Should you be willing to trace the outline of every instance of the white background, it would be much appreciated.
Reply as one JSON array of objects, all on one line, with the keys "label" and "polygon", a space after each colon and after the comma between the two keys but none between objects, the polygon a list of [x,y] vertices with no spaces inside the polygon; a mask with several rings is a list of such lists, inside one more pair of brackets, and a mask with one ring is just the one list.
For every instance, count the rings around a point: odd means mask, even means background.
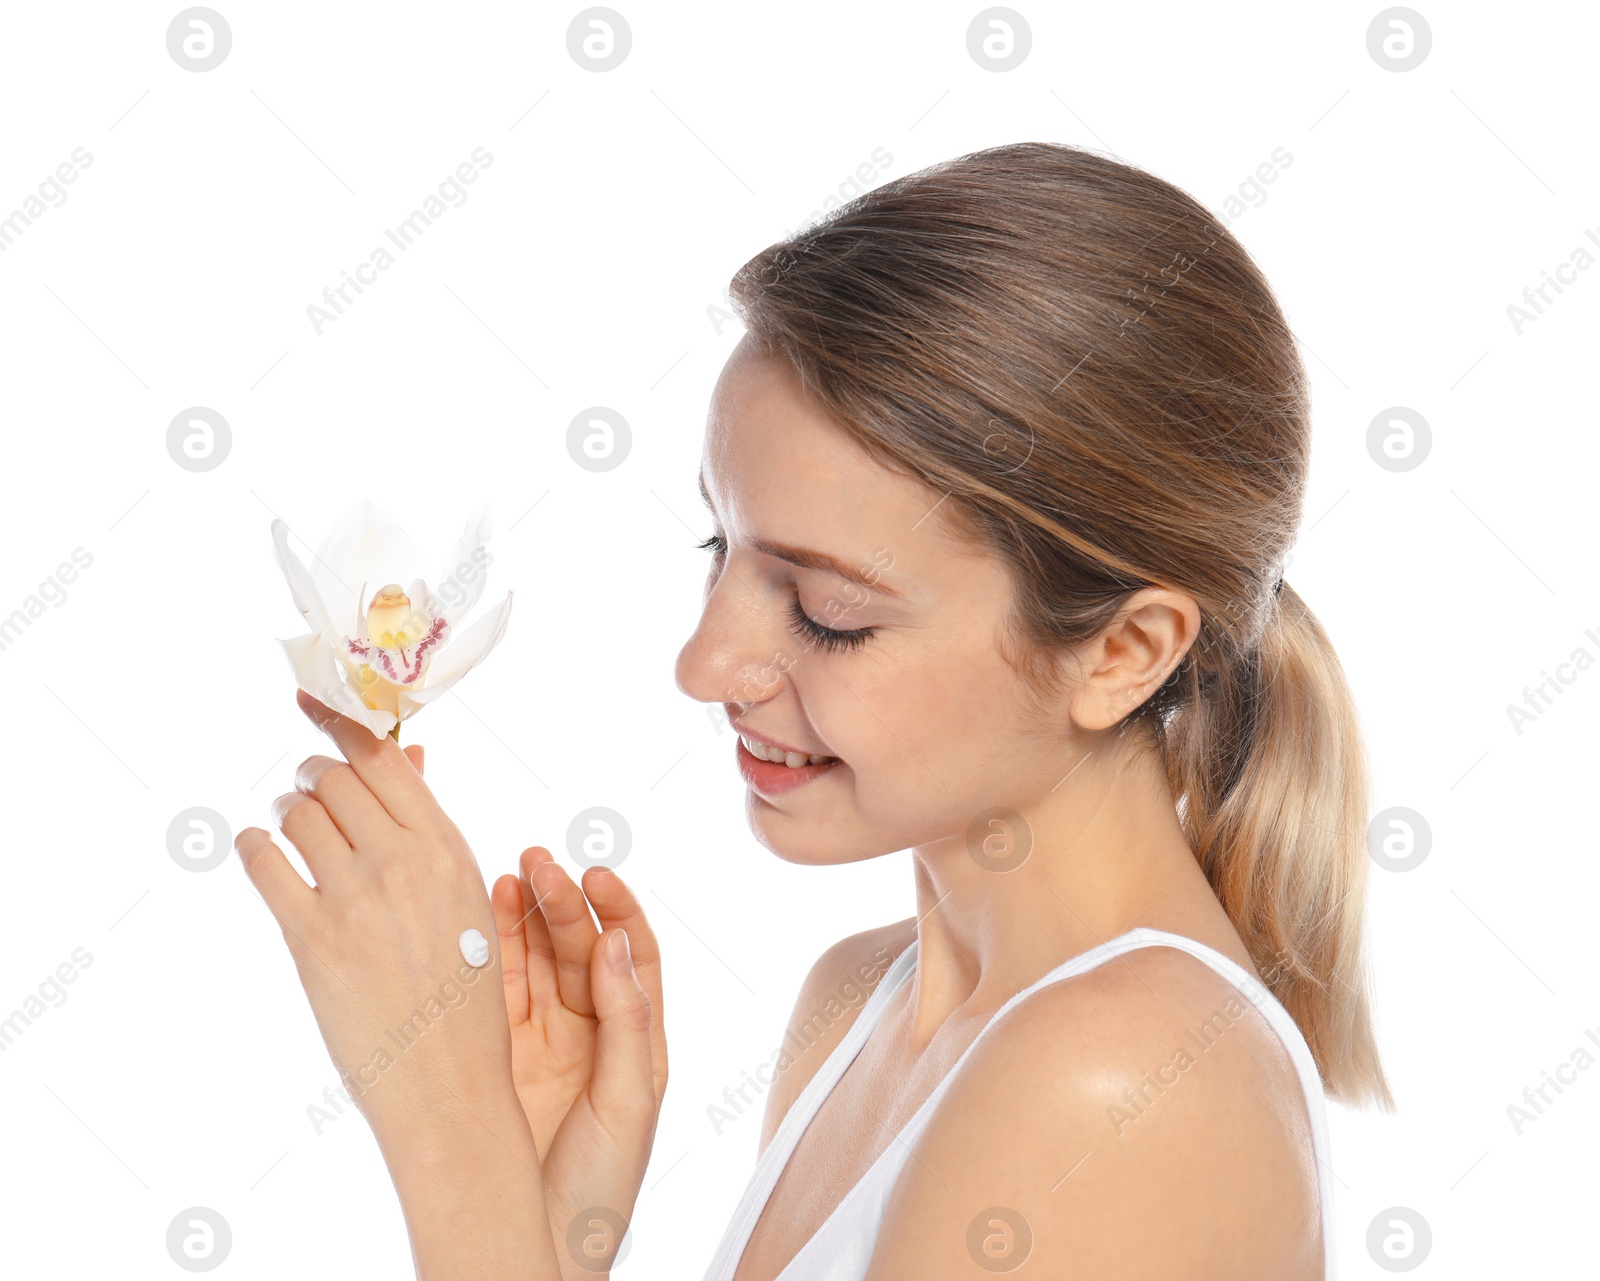
[{"label": "white background", "polygon": [[[493,879],[534,842],[559,850],[572,815],[596,804],[625,814],[636,842],[624,868],[664,940],[673,1074],[623,1276],[699,1276],[752,1169],[760,1106],[716,1135],[706,1110],[776,1048],[800,978],[831,941],[914,910],[907,855],[815,871],[777,861],[746,830],[731,735],[674,687],[672,666],[699,613],[709,523],[694,489],[708,392],[740,329],[711,312],[740,263],[817,212],[879,147],[892,157],[873,182],[983,146],[1034,138],[1102,148],[1186,188],[1216,211],[1278,147],[1294,160],[1232,226],[1280,295],[1314,380],[1316,440],[1306,518],[1288,575],[1333,635],[1363,711],[1379,809],[1409,806],[1431,826],[1431,854],[1409,873],[1374,868],[1370,910],[1383,1056],[1402,1108],[1395,1118],[1330,1106],[1342,1276],[1388,1276],[1367,1254],[1368,1224],[1393,1205],[1421,1213],[1434,1239],[1418,1276],[1550,1275],[1566,1261],[1591,1269],[1600,1068],[1585,1069],[1520,1136],[1506,1110],[1600,1027],[1592,916],[1600,595],[1593,567],[1594,361],[1600,270],[1588,269],[1518,335],[1506,310],[1600,227],[1592,67],[1600,23],[1587,7],[1423,5],[1433,49],[1414,71],[1386,71],[1367,51],[1375,4],[1023,6],[1033,47],[1015,71],[986,71],[966,50],[976,3],[625,4],[633,49],[615,71],[587,71],[567,52],[574,7],[219,3],[234,45],[214,71],[182,70],[165,48],[177,4],[6,5],[0,51],[0,216],[19,206],[80,146],[93,163],[0,254],[0,407],[7,445],[0,616],[21,607],[78,547],[93,563],[1,653],[8,851],[0,929],[0,1016],[22,1005],[78,947],[93,961],[3,1052],[5,1273],[171,1277],[166,1226],[186,1206],[214,1207],[233,1228],[228,1277],[410,1275],[404,1224],[367,1123],[351,1112],[315,1133],[306,1110],[336,1079],[278,930],[233,856],[211,873],[182,869],[167,852],[168,822],[193,805],[257,826],[301,759],[329,746],[302,717],[276,640],[303,630],[269,547],[274,513],[312,544],[355,497],[373,496],[440,554],[481,501],[500,518],[485,606],[516,590],[509,634],[487,664],[407,730],[429,746],[428,778]],[[494,160],[454,207],[319,336],[306,311],[479,146]],[[568,423],[595,404],[624,415],[634,444],[622,467],[593,475],[567,454]],[[196,404],[225,416],[233,442],[222,466],[193,474],[167,456],[168,422]],[[1396,404],[1424,415],[1433,445],[1421,467],[1391,473],[1367,454],[1368,423]],[[1560,699],[1518,734],[1506,708],[1582,649]]]}]

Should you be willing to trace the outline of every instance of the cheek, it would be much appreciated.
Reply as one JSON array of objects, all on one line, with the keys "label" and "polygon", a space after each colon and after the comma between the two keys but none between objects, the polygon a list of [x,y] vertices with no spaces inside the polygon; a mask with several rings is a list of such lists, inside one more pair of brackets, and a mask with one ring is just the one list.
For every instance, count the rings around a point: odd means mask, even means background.
[{"label": "cheek", "polygon": [[969,774],[991,759],[1007,759],[1018,711],[1010,670],[994,650],[976,647],[930,655],[927,662],[864,667],[829,681],[825,697],[819,687],[807,701],[829,751],[840,756],[856,770],[864,786],[873,782],[945,794],[958,774]]}]

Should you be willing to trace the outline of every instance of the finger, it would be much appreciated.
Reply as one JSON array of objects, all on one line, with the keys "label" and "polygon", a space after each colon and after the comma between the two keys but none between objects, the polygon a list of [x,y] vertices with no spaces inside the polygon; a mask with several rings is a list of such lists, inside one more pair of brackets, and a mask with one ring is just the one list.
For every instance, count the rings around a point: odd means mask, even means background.
[{"label": "finger", "polygon": [[627,931],[634,970],[653,1001],[660,1001],[660,954],[657,940],[636,897],[615,871],[601,865],[584,871],[582,887],[603,929],[621,928]]},{"label": "finger", "polygon": [[[626,930],[613,930],[600,936],[592,951],[591,966],[598,1021],[595,1068],[589,1091],[597,1114],[605,1118],[609,1129],[645,1146],[659,1110],[651,1034],[652,1012],[649,996],[639,982],[628,953]],[[664,1076],[664,1061],[659,1068]]]},{"label": "finger", "polygon": [[387,735],[375,735],[368,727],[334,711],[303,690],[297,690],[297,701],[303,712],[334,741],[350,765],[383,807],[396,822],[408,827],[421,826],[438,808],[430,793],[396,741]]},{"label": "finger", "polygon": [[271,806],[272,818],[284,835],[300,853],[317,885],[331,884],[350,870],[353,851],[319,800],[296,791],[277,796]]},{"label": "finger", "polygon": [[240,831],[233,843],[248,877],[283,928],[299,933],[302,922],[314,901],[315,892],[301,877],[263,829],[250,827]]},{"label": "finger", "polygon": [[424,772],[424,747],[420,744],[411,744],[402,749],[404,753],[410,760],[418,775],[422,776]]},{"label": "finger", "polygon": [[595,1009],[590,991],[590,953],[600,932],[592,919],[586,897],[563,869],[553,862],[539,864],[531,870],[530,881],[546,925],[553,954],[553,965],[562,1004],[576,1013],[593,1017]]},{"label": "finger", "polygon": [[665,1082],[666,1044],[663,1020],[663,991],[659,943],[636,897],[615,871],[605,867],[592,867],[584,873],[582,886],[599,920],[602,931],[620,928],[627,933],[633,971],[651,1002],[651,1039],[656,1065],[658,1102],[664,1094]]},{"label": "finger", "polygon": [[380,846],[386,836],[394,831],[396,823],[347,762],[326,755],[313,755],[300,764],[295,773],[295,785],[298,791],[319,801],[350,846]]},{"label": "finger", "polygon": [[529,1021],[530,1014],[528,979],[528,962],[521,882],[519,876],[507,874],[496,879],[490,893],[491,905],[500,942],[500,953],[508,1017],[513,1026]]},{"label": "finger", "polygon": [[532,870],[541,863],[553,861],[553,855],[543,847],[535,846],[524,850],[520,858],[520,887],[522,898],[522,916],[527,953],[530,1009],[535,1011],[552,1007],[562,1001],[557,973],[555,947],[531,881]]}]

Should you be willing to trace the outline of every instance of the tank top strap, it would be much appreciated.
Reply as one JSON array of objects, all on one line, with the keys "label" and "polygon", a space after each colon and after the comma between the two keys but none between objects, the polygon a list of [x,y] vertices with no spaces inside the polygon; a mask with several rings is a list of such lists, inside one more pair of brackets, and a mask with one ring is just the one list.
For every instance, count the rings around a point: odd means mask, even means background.
[{"label": "tank top strap", "polygon": [[[1169,946],[1194,956],[1228,980],[1269,1021],[1292,1058],[1305,1097],[1318,1169],[1326,1281],[1334,1279],[1334,1216],[1332,1174],[1328,1161],[1330,1141],[1321,1076],[1313,1055],[1292,1015],[1262,983],[1235,961],[1203,943],[1183,935],[1151,927],[1136,927],[1059,964],[1012,996],[998,1008],[941,1079],[883,1157],[894,1164],[876,1172],[881,1182],[891,1183],[968,1056],[999,1019],[1034,992],[1063,979],[1084,973],[1131,951],[1152,946]],[[919,943],[913,942],[906,953],[916,952]]]},{"label": "tank top strap", "polygon": [[726,1281],[733,1276],[746,1244],[790,1156],[818,1108],[863,1047],[880,1018],[887,1001],[911,974],[917,946],[915,941],[897,956],[871,993],[854,1022],[790,1106],[772,1138],[762,1153],[706,1272],[704,1281]]},{"label": "tank top strap", "polygon": [[[1312,1053],[1289,1012],[1243,966],[1195,939],[1151,927],[1136,927],[1059,964],[1009,998],[991,1016],[894,1139],[785,1268],[776,1281],[792,1281],[821,1276],[858,1277],[864,1273],[875,1234],[903,1165],[966,1059],[1000,1018],[1036,991],[1061,980],[1088,971],[1135,949],[1167,945],[1191,954],[1230,981],[1270,1022],[1292,1057],[1305,1094],[1318,1168],[1326,1281],[1335,1281],[1334,1214],[1327,1121],[1320,1076]],[[705,1275],[705,1281],[730,1281],[754,1226],[800,1137],[824,1099],[863,1047],[893,994],[914,974],[920,943],[914,940],[894,961],[865,1003],[859,1016],[792,1105],[762,1156]]]},{"label": "tank top strap", "polygon": [[[1269,1020],[1288,1049],[1309,1096],[1312,1086],[1317,1087],[1317,1100],[1322,1099],[1322,1081],[1309,1048],[1289,1012],[1236,961],[1190,937],[1149,926],[1135,926],[1131,930],[1081,952],[1047,971],[1002,1004],[939,1080],[901,1132],[901,1139],[913,1144],[968,1057],[1003,1016],[1042,988],[1084,973],[1142,947],[1175,947],[1207,964],[1235,986]],[[1326,1137],[1317,1108],[1312,1108],[1312,1126],[1317,1133],[1317,1152],[1326,1151]],[[910,944],[897,960],[912,956],[912,969],[921,940]]]},{"label": "tank top strap", "polygon": [[[768,1147],[768,1153],[782,1145],[791,1149],[821,1103],[863,1047],[881,1018],[885,1006],[892,995],[909,977],[914,966],[917,943],[913,942],[899,954],[873,989],[854,1022],[790,1107]],[[786,1034],[784,1045],[788,1046],[791,1033]]]},{"label": "tank top strap", "polygon": [[[1146,936],[1165,933],[1144,927],[1137,927],[1124,934],[1095,946],[1063,962],[1007,999],[989,1018],[934,1088],[902,1132],[901,1138],[912,1143],[956,1077],[965,1060],[972,1054],[988,1032],[1005,1014],[1033,993],[1051,984],[1087,971],[1133,948],[1150,945]],[[906,954],[919,952],[919,939],[906,948]]]}]

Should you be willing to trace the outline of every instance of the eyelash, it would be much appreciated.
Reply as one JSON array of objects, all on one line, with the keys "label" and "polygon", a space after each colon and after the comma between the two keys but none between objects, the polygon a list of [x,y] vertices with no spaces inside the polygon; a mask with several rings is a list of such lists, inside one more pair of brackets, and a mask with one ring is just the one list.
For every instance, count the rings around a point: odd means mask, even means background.
[{"label": "eyelash", "polygon": [[[869,627],[851,630],[837,630],[816,623],[805,614],[797,594],[791,604],[792,632],[807,638],[831,651],[859,649],[877,629]],[[721,535],[714,533],[696,545],[699,549],[712,551],[714,555],[724,555],[727,549],[726,544]]]}]

